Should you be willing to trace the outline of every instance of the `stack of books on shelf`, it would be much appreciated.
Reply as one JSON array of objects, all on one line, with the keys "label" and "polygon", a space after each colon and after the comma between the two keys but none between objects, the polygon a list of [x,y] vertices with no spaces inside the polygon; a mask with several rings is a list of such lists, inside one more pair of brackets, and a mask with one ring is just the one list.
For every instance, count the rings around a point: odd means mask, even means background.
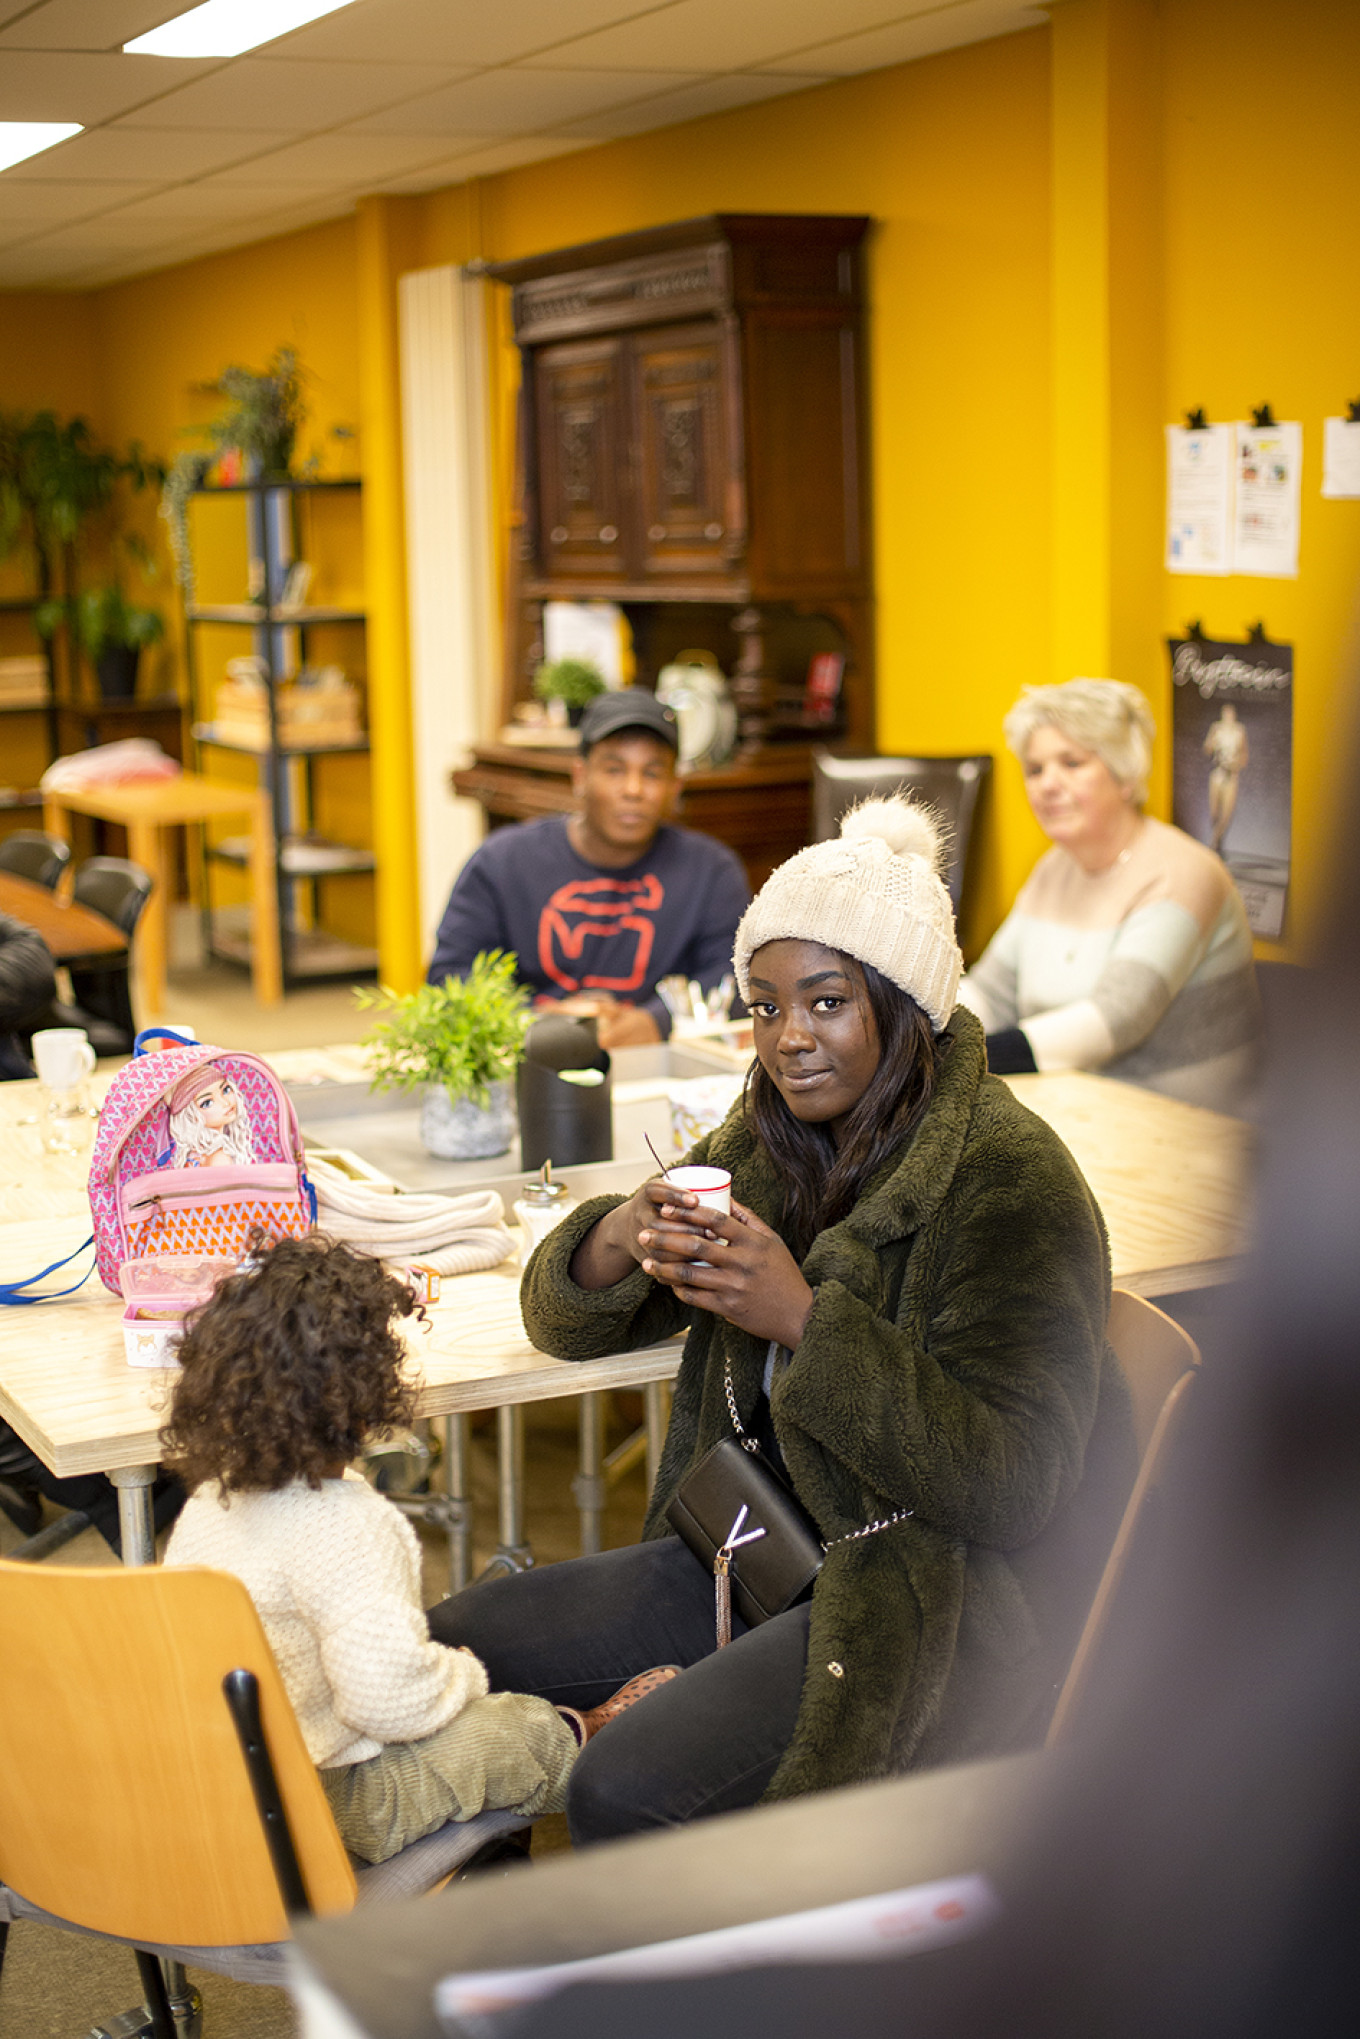
[{"label": "stack of books on shelf", "polygon": [[45,658],[40,654],[0,657],[0,708],[44,708],[49,702],[48,668]]}]

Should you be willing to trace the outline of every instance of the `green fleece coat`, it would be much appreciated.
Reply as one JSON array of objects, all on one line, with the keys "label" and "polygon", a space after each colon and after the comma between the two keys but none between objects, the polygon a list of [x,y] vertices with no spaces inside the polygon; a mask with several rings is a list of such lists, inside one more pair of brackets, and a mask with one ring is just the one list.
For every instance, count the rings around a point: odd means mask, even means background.
[{"label": "green fleece coat", "polygon": [[[772,1420],[793,1484],[830,1547],[813,1595],[807,1672],[795,1734],[766,1796],[776,1798],[1009,1749],[1039,1737],[1130,1486],[1135,1463],[1127,1391],[1104,1335],[1110,1288],[1105,1231],[1092,1195],[1060,1139],[986,1071],[981,1026],[959,1010],[929,1110],[903,1150],[872,1180],[850,1214],[816,1238],[801,1267],[816,1296],[805,1330],[772,1394]],[[663,1511],[688,1471],[731,1427],[724,1396],[724,1356],[746,1426],[760,1398],[767,1342],[679,1301],[639,1269],[609,1290],[585,1291],[567,1273],[573,1250],[615,1198],[585,1202],[549,1235],[526,1269],[522,1295],[527,1331],[538,1347],[570,1361],[645,1346],[690,1327],[645,1536],[668,1534]],[[783,1201],[772,1163],[738,1108],[686,1158],[731,1169],[734,1197],[777,1229]],[[912,1518],[854,1542],[835,1539],[903,1508]]]}]

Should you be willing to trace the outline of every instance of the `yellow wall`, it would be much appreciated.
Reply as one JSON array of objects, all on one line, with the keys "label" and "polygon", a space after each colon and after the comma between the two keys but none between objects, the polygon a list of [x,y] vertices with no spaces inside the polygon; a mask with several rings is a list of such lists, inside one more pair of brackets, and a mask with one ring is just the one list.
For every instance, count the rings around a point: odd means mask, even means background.
[{"label": "yellow wall", "polygon": [[[1360,10],[1342,0],[1116,0],[1052,0],[1052,25],[407,201],[365,201],[364,215],[78,298],[30,295],[44,335],[17,352],[0,317],[0,363],[26,375],[24,401],[70,404],[81,387],[102,430],[172,453],[178,425],[205,414],[189,385],[292,339],[313,373],[316,423],[364,421],[361,458],[384,522],[364,543],[370,578],[392,579],[402,542],[393,507],[401,469],[392,411],[374,384],[390,345],[392,282],[403,267],[517,255],[712,209],[866,211],[878,222],[870,249],[872,429],[883,748],[997,751],[998,778],[970,947],[992,926],[1042,844],[1000,740],[1000,717],[1021,686],[1099,662],[1148,688],[1164,727],[1170,704],[1162,636],[1199,615],[1211,634],[1236,635],[1258,616],[1297,647],[1294,944],[1313,922],[1325,871],[1320,829],[1341,709],[1360,544],[1360,505],[1320,501],[1321,420],[1360,393],[1360,288],[1346,239],[1360,167],[1351,85],[1360,61]],[[1161,570],[1161,424],[1197,404],[1228,420],[1264,400],[1306,427],[1302,571],[1297,582],[1173,579]],[[379,716],[390,730],[383,783],[402,784],[401,620],[384,584]],[[405,882],[388,887],[385,949],[408,969],[418,935]],[[503,445],[514,363],[502,354],[495,398]],[[1167,811],[1164,743],[1152,803]],[[53,391],[41,376],[50,343]]]},{"label": "yellow wall", "polygon": [[1360,578],[1360,502],[1321,499],[1323,420],[1360,396],[1360,274],[1349,255],[1360,177],[1360,123],[1354,85],[1360,70],[1360,9],[1344,0],[1316,0],[1281,11],[1268,0],[1166,0],[1164,31],[1166,206],[1166,418],[1202,404],[1212,422],[1248,418],[1252,407],[1269,400],[1277,418],[1302,421],[1305,433],[1299,573],[1297,580],[1164,578],[1162,629],[1178,633],[1197,616],[1210,636],[1241,637],[1258,618],[1295,649],[1293,889],[1287,932],[1295,949],[1317,925],[1328,868],[1327,845],[1336,803],[1335,773],[1351,758]]}]

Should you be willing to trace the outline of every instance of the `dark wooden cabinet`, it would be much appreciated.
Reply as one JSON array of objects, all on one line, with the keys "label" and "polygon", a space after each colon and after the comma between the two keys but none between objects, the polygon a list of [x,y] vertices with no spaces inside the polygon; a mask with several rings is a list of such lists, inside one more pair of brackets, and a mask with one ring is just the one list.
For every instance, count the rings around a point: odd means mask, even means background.
[{"label": "dark wooden cabinet", "polygon": [[873,646],[863,364],[862,245],[869,221],[857,216],[721,214],[491,267],[490,274],[512,286],[514,332],[523,356],[520,443],[523,494],[511,605],[505,711],[524,698],[541,651],[542,604],[549,599],[615,599],[628,613],[643,684],[680,648],[707,648],[734,680],[746,758],[769,744],[807,744],[809,728],[802,706],[809,656],[828,649],[844,654],[845,674],[837,722],[816,732],[870,751],[874,742]]}]

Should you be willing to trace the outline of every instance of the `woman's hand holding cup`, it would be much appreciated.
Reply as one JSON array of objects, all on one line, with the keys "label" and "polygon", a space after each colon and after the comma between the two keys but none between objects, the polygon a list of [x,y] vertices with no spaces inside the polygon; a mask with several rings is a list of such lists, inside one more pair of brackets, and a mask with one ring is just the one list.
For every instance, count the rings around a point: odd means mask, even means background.
[{"label": "woman's hand holding cup", "polygon": [[[751,1211],[730,1201],[730,1177],[725,1170],[671,1169],[666,1177],[648,1182],[640,1194],[656,1208],[656,1221],[636,1234],[642,1267],[656,1280],[672,1287],[682,1302],[712,1312],[759,1337],[773,1338],[792,1349],[799,1341],[815,1297],[783,1241]],[[689,1185],[683,1177],[723,1177],[724,1181]]]}]

